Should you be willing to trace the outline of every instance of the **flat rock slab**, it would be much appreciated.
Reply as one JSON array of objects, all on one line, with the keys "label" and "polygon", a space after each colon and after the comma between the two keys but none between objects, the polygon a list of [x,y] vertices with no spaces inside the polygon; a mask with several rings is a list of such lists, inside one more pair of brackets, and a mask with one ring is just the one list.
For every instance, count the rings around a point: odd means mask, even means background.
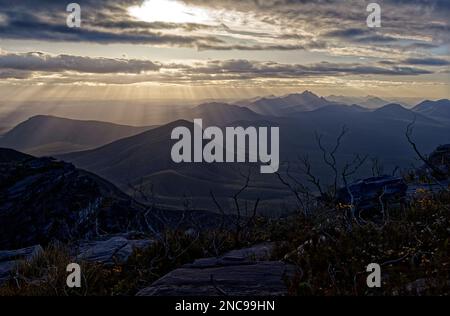
[{"label": "flat rock slab", "polygon": [[295,274],[295,266],[278,261],[260,261],[269,259],[274,244],[261,244],[250,248],[232,251],[219,258],[209,258],[199,259],[194,262],[173,271],[155,282],[149,287],[140,291],[137,296],[219,296],[223,295],[232,296],[284,296],[289,293],[285,282],[292,279]]},{"label": "flat rock slab", "polygon": [[83,243],[79,246],[77,258],[79,260],[84,260],[84,261],[101,263],[106,265],[123,264],[127,262],[135,249],[143,249],[148,247],[152,244],[152,240],[129,240],[123,237],[115,237],[102,241],[92,241]]},{"label": "flat rock slab", "polygon": [[136,295],[141,296],[219,296],[223,295],[232,296],[284,296],[288,294],[286,282],[294,276],[295,270],[294,266],[277,261],[270,261],[266,262],[257,262],[250,264],[201,269],[195,268],[181,268],[173,271],[154,283],[148,288],[142,290]]},{"label": "flat rock slab", "polygon": [[269,260],[273,252],[275,245],[274,243],[266,242],[268,243],[263,243],[255,245],[251,247],[237,250],[233,250],[225,254],[222,258],[239,258],[252,260],[259,261]]},{"label": "flat rock slab", "polygon": [[269,261],[273,251],[274,245],[273,243],[263,243],[248,248],[233,250],[219,257],[205,258],[195,260],[192,264],[188,264],[183,267],[186,268],[203,268],[214,267],[227,266],[238,265],[253,264],[257,261]]},{"label": "flat rock slab", "polygon": [[19,264],[26,261],[30,261],[38,255],[43,250],[40,245],[30,247],[16,250],[12,250],[0,251],[0,283],[1,283],[9,279],[12,273],[17,266]]}]

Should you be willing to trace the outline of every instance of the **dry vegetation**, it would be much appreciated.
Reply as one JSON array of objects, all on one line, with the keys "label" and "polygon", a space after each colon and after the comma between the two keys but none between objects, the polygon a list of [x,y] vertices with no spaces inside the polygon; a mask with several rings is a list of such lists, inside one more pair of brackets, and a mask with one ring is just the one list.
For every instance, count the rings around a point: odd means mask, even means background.
[{"label": "dry vegetation", "polygon": [[[293,280],[287,280],[291,295],[450,295],[450,195],[448,191],[437,194],[424,192],[406,208],[391,208],[389,218],[384,221],[366,219],[364,223],[349,218],[345,207],[333,212],[319,212],[307,218],[300,214],[279,220],[257,219],[252,227],[247,227],[245,234],[240,230],[240,247],[263,241],[276,241],[276,246],[272,259],[282,260],[295,264],[298,272]],[[82,263],[83,275],[83,287],[79,290],[68,289],[65,285],[67,274],[64,269],[72,260],[67,247],[60,245],[52,245],[33,261],[18,267],[18,274],[7,284],[0,289],[0,295],[132,295],[168,272],[197,258],[215,256],[236,246],[236,231],[210,231],[194,236],[182,231],[170,231],[159,241],[144,251],[136,251],[127,264],[108,267],[91,263]],[[370,263],[378,263],[382,266],[383,284],[381,289],[371,290],[367,288],[365,267]]]},{"label": "dry vegetation", "polygon": [[[382,222],[353,223],[350,228],[343,215],[337,215],[319,223],[307,220],[288,221],[272,229],[287,241],[279,242],[275,257],[294,263],[298,268],[298,273],[295,279],[290,282],[291,295],[450,295],[450,208],[450,196],[448,192],[434,195],[424,192],[408,209],[392,209],[389,220]],[[383,287],[374,291],[366,287],[366,266],[371,263],[379,263],[382,268]]]}]

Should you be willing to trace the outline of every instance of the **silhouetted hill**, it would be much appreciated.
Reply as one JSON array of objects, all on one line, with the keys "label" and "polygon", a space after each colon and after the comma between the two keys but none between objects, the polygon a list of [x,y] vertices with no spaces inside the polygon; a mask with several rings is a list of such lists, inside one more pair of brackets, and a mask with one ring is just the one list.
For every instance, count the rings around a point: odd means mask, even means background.
[{"label": "silhouetted hill", "polygon": [[325,98],[328,100],[334,102],[341,103],[349,105],[357,104],[361,106],[366,108],[373,109],[379,108],[392,102],[380,98],[375,96],[357,97],[340,96],[332,95]]},{"label": "silhouetted hill", "polygon": [[[179,120],[158,128],[128,138],[122,139],[94,150],[73,153],[59,156],[63,160],[72,162],[78,167],[94,172],[118,185],[125,190],[129,190],[131,185],[142,185],[148,188],[154,187],[156,196],[163,205],[181,207],[183,203],[183,196],[195,202],[194,206],[201,209],[214,207],[210,195],[210,191],[214,192],[218,198],[231,198],[246,181],[242,174],[248,172],[249,164],[238,164],[174,163],[171,158],[171,150],[174,143],[171,139],[172,130],[176,127],[184,126],[191,130],[193,136],[193,123],[183,120]],[[259,174],[259,163],[255,168],[252,180],[257,181],[262,178],[258,189],[252,188],[245,192],[254,197],[259,193],[263,196],[283,197],[288,195],[282,185],[276,179],[275,175],[263,177]],[[248,124],[255,124],[251,121],[244,121]]]},{"label": "silhouetted hill", "polygon": [[414,121],[414,120],[431,124],[435,123],[438,124],[435,120],[421,114],[405,108],[399,104],[393,103],[384,106],[374,111],[373,115],[388,119],[395,120],[405,121],[410,122]]},{"label": "silhouetted hill", "polygon": [[192,119],[201,118],[206,125],[211,125],[222,126],[234,121],[239,120],[249,120],[251,121],[263,119],[264,117],[247,108],[229,104],[213,102],[214,103],[206,103],[199,105],[191,110],[184,119]]},{"label": "silhouetted hill", "polygon": [[0,139],[0,146],[14,149],[38,156],[47,156],[69,152],[84,150],[97,147],[119,139],[140,133],[152,127],[136,127],[120,125],[104,122],[75,120],[50,116],[39,115],[31,118],[21,123],[5,134]]},{"label": "silhouetted hill", "polygon": [[[335,104],[331,104],[309,112],[313,112],[317,114],[323,113],[324,114],[330,114],[334,113],[338,114],[353,113],[363,112],[367,112],[371,111],[367,109],[358,105],[354,105],[348,106],[350,105]],[[299,113],[294,113],[293,116],[298,117],[302,116],[304,112],[297,112]]]},{"label": "silhouetted hill", "polygon": [[444,99],[437,101],[425,101],[419,104],[412,110],[416,112],[438,120],[450,120],[450,100],[446,99]]},{"label": "silhouetted hill", "polygon": [[[126,191],[130,185],[142,184],[148,188],[154,187],[159,202],[165,205],[180,205],[184,196],[196,203],[196,207],[213,207],[209,194],[212,189],[219,197],[230,198],[238,191],[243,182],[242,171],[249,168],[249,164],[202,164],[188,163],[176,164],[171,161],[171,148],[174,143],[170,136],[174,127],[185,126],[192,130],[193,124],[187,121],[181,120],[129,138],[123,139],[93,150],[63,155],[62,159],[73,162],[76,166],[94,172],[118,185]],[[370,111],[358,106],[349,106],[333,104],[311,111],[293,113],[288,117],[265,117],[259,120],[239,120],[230,123],[226,126],[260,127],[275,126],[280,127],[280,162],[291,161],[291,172],[295,174],[299,170],[293,166],[298,161],[298,157],[308,155],[313,164],[313,171],[326,182],[330,173],[323,161],[323,155],[317,145],[315,133],[323,134],[323,145],[331,149],[343,125],[347,126],[349,130],[337,155],[340,164],[351,161],[355,153],[379,158],[388,170],[392,170],[397,166],[409,167],[414,161],[414,153],[405,137],[405,129],[415,116],[413,112],[395,104],[387,106],[377,111]],[[423,152],[430,152],[441,143],[447,143],[450,132],[450,126],[416,114],[417,119],[414,137]],[[253,164],[255,170],[248,196],[257,197],[276,202],[285,201],[290,194],[274,175],[261,175],[257,169],[260,164]],[[361,177],[371,172],[370,161],[361,170]],[[226,112],[228,105],[220,105]]]},{"label": "silhouetted hill", "polygon": [[257,113],[265,115],[282,116],[288,115],[292,113],[303,111],[310,111],[329,105],[333,104],[333,103],[308,91],[306,91],[300,94],[291,94],[283,97],[265,98],[260,99],[248,105],[248,108]]},{"label": "silhouetted hill", "polygon": [[16,151],[12,149],[4,148],[0,148],[0,163],[18,162],[33,158],[32,156]]},{"label": "silhouetted hill", "polygon": [[352,125],[360,122],[364,122],[370,126],[382,120],[394,121],[411,122],[415,119],[418,122],[429,124],[435,124],[440,125],[440,123],[433,119],[405,108],[399,104],[392,103],[375,110],[371,110],[357,105],[350,105],[352,106],[336,104],[329,105],[313,111],[305,112],[300,112],[292,114],[291,117],[295,117],[299,118],[308,116],[313,117],[320,122],[317,129],[324,127],[333,123],[328,120],[341,121],[348,121],[348,117],[352,119]]},{"label": "silhouetted hill", "polygon": [[155,129],[133,136],[116,141],[96,149],[57,156],[61,159],[75,163],[79,167],[95,172],[100,175],[107,175],[109,179],[121,183],[131,182],[149,174],[175,166],[171,161],[171,147],[174,142],[171,139],[172,130],[176,127],[183,126],[193,129],[193,123],[183,120],[179,120]]}]

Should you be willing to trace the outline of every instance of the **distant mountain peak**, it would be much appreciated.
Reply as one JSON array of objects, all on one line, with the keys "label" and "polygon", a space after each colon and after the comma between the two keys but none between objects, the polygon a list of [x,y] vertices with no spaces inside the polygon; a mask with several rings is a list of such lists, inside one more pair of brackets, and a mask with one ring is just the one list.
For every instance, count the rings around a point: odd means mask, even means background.
[{"label": "distant mountain peak", "polygon": [[376,109],[381,107],[391,102],[387,101],[377,96],[372,95],[362,96],[347,96],[331,95],[326,97],[327,100],[331,101],[345,104],[350,105],[356,104],[369,109]]},{"label": "distant mountain peak", "polygon": [[297,98],[316,99],[324,99],[311,91],[307,90],[303,91],[305,92],[299,93],[294,93],[288,94],[282,97],[276,98],[266,98],[269,99],[280,99]]},{"label": "distant mountain peak", "polygon": [[412,114],[412,112],[400,104],[396,103],[390,103],[374,111],[375,113],[386,114],[397,116],[401,116],[405,114]]},{"label": "distant mountain peak", "polygon": [[378,111],[385,109],[400,109],[405,110],[405,109],[401,104],[395,103],[389,103],[377,110]]},{"label": "distant mountain peak", "polygon": [[367,101],[372,101],[387,102],[379,97],[371,95],[368,95],[366,98]]},{"label": "distant mountain peak", "polygon": [[439,99],[441,100],[434,101],[430,100],[426,100],[417,105],[415,108],[418,108],[426,106],[445,106],[450,107],[450,100],[448,99]]},{"label": "distant mountain peak", "polygon": [[31,117],[27,119],[29,120],[39,119],[48,118],[56,118],[55,116],[40,114],[32,116]]},{"label": "distant mountain peak", "polygon": [[318,97],[318,95],[317,95],[312,92],[308,90],[306,90],[301,94],[305,96],[309,96]]},{"label": "distant mountain peak", "polygon": [[186,113],[183,117],[190,120],[195,119],[203,119],[206,125],[222,125],[231,123],[237,120],[254,120],[261,119],[261,115],[244,106],[241,106],[233,104],[217,102],[210,102],[201,104],[195,107],[190,111]]},{"label": "distant mountain peak", "polygon": [[413,111],[433,118],[440,120],[446,120],[446,121],[450,120],[450,100],[446,99],[440,99],[442,100],[433,101],[427,100],[422,102],[412,109]]},{"label": "distant mountain peak", "polygon": [[265,115],[282,116],[287,116],[293,113],[300,112],[311,111],[333,104],[324,98],[319,96],[308,90],[301,93],[296,93],[274,98],[262,98],[248,105],[249,109],[257,113]]},{"label": "distant mountain peak", "polygon": [[207,109],[207,110],[211,109],[226,108],[224,109],[241,108],[239,106],[231,104],[219,102],[207,102],[198,105],[193,109],[200,109],[204,110]]}]

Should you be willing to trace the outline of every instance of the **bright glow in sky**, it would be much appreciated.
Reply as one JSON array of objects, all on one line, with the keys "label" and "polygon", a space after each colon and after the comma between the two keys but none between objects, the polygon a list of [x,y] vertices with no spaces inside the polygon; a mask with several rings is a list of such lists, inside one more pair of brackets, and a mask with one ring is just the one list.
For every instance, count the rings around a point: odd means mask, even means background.
[{"label": "bright glow in sky", "polygon": [[142,21],[149,22],[185,23],[194,23],[205,24],[214,22],[207,9],[199,8],[201,7],[190,6],[175,0],[149,0],[144,2],[141,6],[135,6],[130,8],[129,11],[130,15]]},{"label": "bright glow in sky", "polygon": [[[89,1],[84,8],[82,32],[63,29],[67,12],[52,1],[19,1],[0,14],[0,108],[3,100],[31,98],[54,99],[70,96],[74,98],[114,98],[165,99],[174,97],[184,99],[243,99],[259,95],[282,94],[310,90],[323,95],[330,94],[396,96],[411,96],[430,99],[449,98],[450,38],[448,34],[448,6],[439,0],[422,1],[423,5],[413,5],[405,1],[385,1],[383,17],[386,21],[381,29],[373,30],[365,27],[367,11],[365,1],[314,1],[174,0],[140,0],[131,2],[122,0],[110,0],[101,2]],[[0,0],[0,4],[9,4],[11,0]],[[25,9],[31,17],[24,17],[22,13]],[[16,92],[21,89],[30,93]]]}]

